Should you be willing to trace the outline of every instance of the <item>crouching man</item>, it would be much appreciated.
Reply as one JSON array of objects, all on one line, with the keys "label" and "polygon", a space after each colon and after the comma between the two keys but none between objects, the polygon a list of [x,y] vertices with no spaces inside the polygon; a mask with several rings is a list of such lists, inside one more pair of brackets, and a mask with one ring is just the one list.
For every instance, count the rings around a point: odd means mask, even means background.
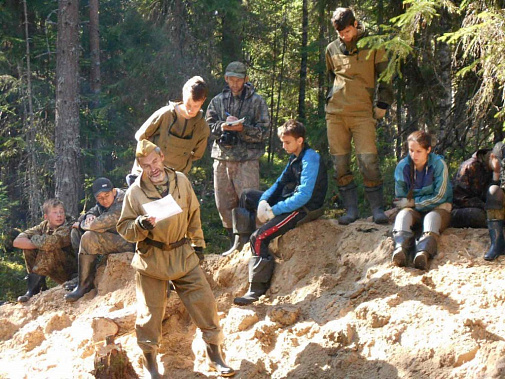
[{"label": "crouching man", "polygon": [[[247,190],[241,195],[240,204],[242,208],[234,209],[234,218],[240,217],[253,223],[256,210],[258,220],[265,224],[255,231],[250,238],[250,243],[252,254],[249,263],[249,290],[244,296],[235,298],[234,303],[238,305],[246,305],[257,301],[269,288],[275,265],[275,260],[268,248],[269,242],[292,229],[301,223],[315,219],[321,215],[327,189],[327,175],[326,168],[322,159],[318,153],[309,147],[305,140],[305,128],[303,124],[294,120],[290,120],[278,129],[278,135],[282,142],[284,150],[290,154],[289,160],[284,170],[273,186],[263,193],[256,190]],[[237,222],[237,224],[247,224],[247,222]]]},{"label": "crouching man", "polygon": [[57,199],[49,199],[43,203],[44,222],[19,234],[13,242],[13,246],[23,250],[28,275],[27,276],[28,290],[26,294],[18,297],[18,302],[26,302],[34,295],[47,288],[45,280],[46,275],[60,284],[70,279],[73,274],[75,274],[77,268],[75,256],[71,244],[70,235],[71,223],[67,222],[65,216],[65,210],[62,202]]},{"label": "crouching man", "polygon": [[[131,264],[136,270],[137,315],[136,326],[137,343],[143,352],[144,364],[152,378],[160,378],[156,358],[162,334],[162,324],[167,298],[167,285],[170,280],[192,319],[201,330],[205,342],[209,366],[223,376],[234,376],[234,370],[226,365],[221,354],[223,335],[218,318],[215,298],[202,270],[195,250],[202,250],[205,246],[201,225],[199,204],[189,181],[185,175],[163,166],[164,156],[159,147],[147,140],[142,140],[137,143],[136,157],[143,172],[127,190],[120,218],[117,225],[119,233],[127,240],[136,243],[136,253]],[[160,221],[145,212],[143,205],[169,196],[173,198],[182,211]]]},{"label": "crouching man", "polygon": [[79,251],[78,256],[78,285],[73,291],[65,296],[65,300],[69,302],[75,302],[88,292],[94,288],[94,281],[96,269],[96,262],[99,254],[124,253],[122,252],[134,251],[134,245],[128,242],[119,235],[116,228],[116,225],[119,218],[125,193],[119,188],[115,188],[110,180],[102,177],[95,180],[92,186],[93,195],[98,203],[78,219],[74,225],[71,233],[72,243],[75,249]]}]

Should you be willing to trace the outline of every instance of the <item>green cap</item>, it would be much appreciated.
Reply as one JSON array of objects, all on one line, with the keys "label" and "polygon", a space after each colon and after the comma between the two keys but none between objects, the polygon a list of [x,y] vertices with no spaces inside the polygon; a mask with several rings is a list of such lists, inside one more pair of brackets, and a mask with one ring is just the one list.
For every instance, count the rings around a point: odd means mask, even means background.
[{"label": "green cap", "polygon": [[234,61],[229,64],[226,68],[225,72],[225,76],[232,76],[240,78],[245,78],[247,74],[247,70],[245,64],[242,64],[244,63],[238,61]]}]

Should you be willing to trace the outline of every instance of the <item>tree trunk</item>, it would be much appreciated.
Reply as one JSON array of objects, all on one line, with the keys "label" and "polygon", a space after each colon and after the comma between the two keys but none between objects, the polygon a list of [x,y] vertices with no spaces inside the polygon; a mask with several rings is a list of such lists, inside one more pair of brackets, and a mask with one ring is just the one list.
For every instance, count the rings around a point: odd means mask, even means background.
[{"label": "tree trunk", "polygon": [[79,42],[79,0],[59,0],[57,36],[56,79],[56,106],[55,129],[55,196],[64,202],[68,214],[76,218],[78,211],[78,198],[80,186],[80,167],[79,162],[80,154],[79,131],[79,93],[78,70]]},{"label": "tree trunk", "polygon": [[[99,0],[89,0],[89,20],[90,56],[91,60],[90,79],[90,88],[92,93],[90,105],[92,111],[100,107],[101,80],[100,61],[100,49],[99,16]],[[95,164],[95,170],[96,176],[103,176],[104,171],[104,167],[102,151],[103,147],[102,131],[100,129],[100,124],[96,122],[96,117],[92,117],[95,124],[96,134],[94,142]]]},{"label": "tree trunk", "polygon": [[298,110],[298,117],[301,122],[305,122],[306,115],[305,114],[305,102],[306,90],[307,68],[307,51],[308,29],[308,7],[307,0],[303,0],[302,11],[302,34],[301,57],[300,72],[299,87]]},{"label": "tree trunk", "polygon": [[326,0],[318,0],[318,22],[319,26],[318,41],[318,47],[319,53],[318,64],[319,68],[318,73],[318,103],[317,114],[319,119],[323,119],[325,115],[325,111],[326,87],[326,71],[325,56],[326,46],[327,42],[325,38],[325,34],[327,29],[326,26],[327,21],[325,16],[326,4]]},{"label": "tree trunk", "polygon": [[34,116],[32,94],[31,71],[31,58],[30,49],[27,5],[25,0],[23,0],[23,4],[26,45],[26,90],[27,106],[25,118],[25,137],[27,153],[27,163],[26,172],[28,184],[26,188],[28,192],[28,205],[29,219],[30,223],[36,223],[40,218],[40,207],[42,203],[40,186],[38,184],[38,159],[36,145],[36,130]]},{"label": "tree trunk", "polygon": [[232,61],[242,60],[242,19],[241,14],[242,4],[242,0],[229,0],[228,7],[229,8],[222,17],[221,33],[222,37],[221,42],[221,54],[223,67],[225,67]]}]

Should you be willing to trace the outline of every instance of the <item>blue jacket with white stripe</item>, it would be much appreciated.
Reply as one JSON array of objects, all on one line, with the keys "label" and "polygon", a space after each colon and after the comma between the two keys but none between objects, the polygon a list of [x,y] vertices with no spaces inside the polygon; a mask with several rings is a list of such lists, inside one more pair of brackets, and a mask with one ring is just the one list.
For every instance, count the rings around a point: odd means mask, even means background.
[{"label": "blue jacket with white stripe", "polygon": [[420,175],[424,176],[421,184],[412,177],[412,171],[413,162],[409,155],[399,162],[395,171],[395,194],[397,198],[406,198],[413,185],[413,196],[415,203],[415,209],[422,213],[426,213],[445,203],[451,204],[453,196],[452,186],[449,179],[448,169],[443,157],[431,152],[428,156],[428,162]]},{"label": "blue jacket with white stripe", "polygon": [[288,163],[280,176],[272,186],[268,190],[263,193],[260,200],[266,200],[272,208],[274,215],[292,212],[303,207],[310,211],[315,210],[323,206],[327,190],[327,184],[328,184],[326,167],[320,155],[306,144],[298,157],[291,153]]}]

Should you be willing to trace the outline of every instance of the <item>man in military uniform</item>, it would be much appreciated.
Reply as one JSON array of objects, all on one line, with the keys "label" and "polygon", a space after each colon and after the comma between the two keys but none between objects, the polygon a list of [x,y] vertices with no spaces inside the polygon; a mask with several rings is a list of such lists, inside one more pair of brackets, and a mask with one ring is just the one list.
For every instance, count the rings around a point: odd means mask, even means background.
[{"label": "man in military uniform", "polygon": [[61,284],[70,279],[72,275],[76,272],[77,266],[75,256],[72,248],[70,236],[71,224],[65,220],[65,211],[62,201],[55,199],[49,199],[43,203],[44,221],[38,225],[19,234],[13,242],[13,246],[23,250],[27,270],[28,274],[26,278],[28,283],[28,290],[25,295],[18,297],[18,302],[26,302],[34,295],[47,288],[44,276],[48,276],[56,282]]},{"label": "man in military uniform", "polygon": [[65,300],[69,302],[75,302],[88,292],[94,288],[94,283],[96,264],[98,254],[107,254],[134,251],[134,246],[119,235],[116,228],[116,224],[119,218],[125,193],[119,188],[115,188],[110,180],[102,177],[95,180],[92,186],[93,195],[98,203],[83,215],[79,217],[78,221],[73,225],[71,236],[72,240],[72,244],[78,252],[78,285],[73,291],[65,296]]},{"label": "man in military uniform", "polygon": [[393,99],[392,85],[381,81],[378,85],[378,97],[374,104],[374,95],[378,77],[386,68],[388,63],[384,50],[371,50],[365,47],[357,48],[358,41],[366,35],[364,26],[356,20],[352,11],[347,8],[336,8],[331,21],[339,35],[338,39],[329,44],[326,49],[326,65],[331,81],[331,85],[326,102],[326,117],[328,142],[334,165],[337,184],[346,209],[346,214],[339,218],[339,223],[346,225],[355,221],[358,217],[358,206],[357,187],[350,169],[351,153],[351,139],[354,143],[358,165],[363,177],[365,192],[373,214],[374,223],[387,223],[388,219],[384,213],[382,181],[376,144],[376,120],[383,118]]},{"label": "man in military uniform", "polygon": [[[136,253],[131,264],[136,270],[137,313],[136,328],[137,342],[143,353],[145,366],[152,378],[160,378],[156,358],[162,334],[162,324],[167,298],[168,281],[172,282],[175,289],[196,325],[201,329],[210,367],[224,376],[234,376],[234,370],[226,365],[221,354],[221,347],[223,336],[218,317],[216,303],[211,289],[199,264],[199,259],[194,250],[202,250],[205,246],[200,217],[200,206],[189,181],[184,174],[163,166],[164,156],[159,147],[147,140],[142,140],[137,143],[136,157],[142,169],[142,173],[129,188],[126,194],[120,218],[117,225],[119,233],[127,240],[136,243]],[[168,197],[176,202],[181,211],[167,218],[158,219],[146,213],[143,205]]]},{"label": "man in military uniform", "polygon": [[253,85],[248,80],[246,66],[240,62],[232,62],[227,67],[225,73],[225,80],[227,85],[222,92],[212,99],[207,110],[206,117],[211,130],[211,134],[214,139],[211,156],[214,160],[214,188],[216,204],[224,227],[233,239],[232,230],[233,225],[232,210],[237,207],[241,193],[246,189],[259,189],[259,159],[263,155],[270,121],[267,106],[263,98],[255,92]]}]

